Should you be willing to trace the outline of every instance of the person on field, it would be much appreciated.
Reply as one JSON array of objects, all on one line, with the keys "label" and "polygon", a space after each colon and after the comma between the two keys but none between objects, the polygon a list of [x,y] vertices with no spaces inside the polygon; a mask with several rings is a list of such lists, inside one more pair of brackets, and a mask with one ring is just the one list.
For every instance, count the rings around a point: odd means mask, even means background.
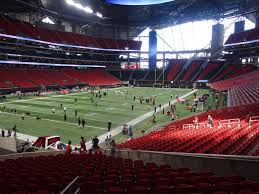
[{"label": "person on field", "polygon": [[78,113],[77,108],[75,111],[75,117],[77,117]]},{"label": "person on field", "polygon": [[83,118],[82,120],[82,128],[84,128],[86,123],[86,122]]},{"label": "person on field", "polygon": [[107,124],[108,126],[107,125],[107,130],[110,131],[112,126],[112,122],[109,120]]},{"label": "person on field", "polygon": [[152,122],[155,123],[156,123],[156,117],[154,113],[153,116]]},{"label": "person on field", "polygon": [[108,145],[110,146],[111,145],[112,137],[113,136],[109,135],[108,140]]},{"label": "person on field", "polygon": [[5,137],[5,132],[2,128],[2,137]]},{"label": "person on field", "polygon": [[92,147],[93,151],[97,150],[99,147],[98,143],[99,145],[99,138],[98,140],[97,136],[95,136],[92,141],[92,145],[93,143]]},{"label": "person on field", "polygon": [[129,125],[128,130],[128,136],[129,138],[133,138],[133,132],[132,127],[133,126]]},{"label": "person on field", "polygon": [[112,139],[111,144],[111,156],[113,156],[114,157],[116,153],[116,146],[117,146],[114,139],[113,141]]},{"label": "person on field", "polygon": [[131,106],[131,111],[135,110],[134,109],[134,105]]},{"label": "person on field", "polygon": [[109,141],[108,143],[109,137],[107,136],[105,140],[105,147],[108,148],[109,146]]},{"label": "person on field", "polygon": [[81,119],[82,118],[78,117],[78,124],[79,128],[81,124]]}]

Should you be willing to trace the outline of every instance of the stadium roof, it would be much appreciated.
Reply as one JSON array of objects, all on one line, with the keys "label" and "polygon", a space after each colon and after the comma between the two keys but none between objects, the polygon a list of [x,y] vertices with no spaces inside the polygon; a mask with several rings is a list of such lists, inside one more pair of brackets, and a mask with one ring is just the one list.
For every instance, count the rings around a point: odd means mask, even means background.
[{"label": "stadium roof", "polygon": [[[79,7],[71,6],[64,0],[9,0],[0,2],[0,10],[2,13],[7,12],[26,12],[39,11],[56,18],[60,18],[70,20],[74,22],[82,23],[110,25],[139,26],[151,26],[158,28],[174,24],[184,23],[189,21],[209,19],[218,19],[226,17],[247,15],[251,13],[254,13],[259,10],[259,2],[254,0],[180,0],[176,0],[165,3],[152,5],[142,5],[138,6],[113,4],[108,2],[107,0],[71,0],[85,7],[90,7],[94,14],[90,14],[77,8]],[[96,17],[97,12],[102,14],[103,17]]]}]

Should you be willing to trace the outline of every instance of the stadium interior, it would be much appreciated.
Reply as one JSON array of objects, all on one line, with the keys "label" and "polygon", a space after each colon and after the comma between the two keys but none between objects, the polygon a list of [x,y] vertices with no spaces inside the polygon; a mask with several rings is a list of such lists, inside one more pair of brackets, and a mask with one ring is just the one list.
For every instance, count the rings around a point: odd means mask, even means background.
[{"label": "stadium interior", "polygon": [[0,2],[0,194],[259,194],[259,0],[66,0],[6,0]]}]

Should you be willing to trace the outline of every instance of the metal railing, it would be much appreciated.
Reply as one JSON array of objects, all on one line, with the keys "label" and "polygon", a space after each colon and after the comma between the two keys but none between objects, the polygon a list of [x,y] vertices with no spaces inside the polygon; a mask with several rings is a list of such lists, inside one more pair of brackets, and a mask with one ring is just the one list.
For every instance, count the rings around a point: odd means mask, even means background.
[{"label": "metal railing", "polygon": [[255,117],[250,117],[249,122],[249,127],[252,127],[252,125],[255,125],[253,124],[258,125],[259,125],[259,116],[253,116]]},{"label": "metal railing", "polygon": [[232,119],[220,120],[219,124],[219,128],[226,126],[229,128],[237,125],[239,129],[241,125],[240,119],[236,118],[234,119]]},{"label": "metal railing", "polygon": [[76,184],[79,179],[79,176],[78,176],[70,182],[60,193],[61,194],[80,194],[80,187],[77,185]]}]

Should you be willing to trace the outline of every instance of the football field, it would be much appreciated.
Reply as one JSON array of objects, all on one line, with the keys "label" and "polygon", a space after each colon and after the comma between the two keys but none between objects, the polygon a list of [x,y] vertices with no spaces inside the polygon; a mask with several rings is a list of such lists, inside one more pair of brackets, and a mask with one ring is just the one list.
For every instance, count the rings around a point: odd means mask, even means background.
[{"label": "football field", "polygon": [[[80,140],[80,136],[84,136],[86,140],[90,140],[96,135],[98,136],[107,132],[107,122],[111,120],[113,129],[152,110],[154,110],[154,106],[145,102],[141,104],[138,97],[143,96],[144,98],[155,97],[156,99],[156,106],[165,104],[174,99],[176,95],[181,96],[191,91],[192,90],[181,89],[159,88],[116,88],[114,89],[106,89],[102,90],[102,97],[93,97],[93,102],[89,99],[93,96],[89,92],[79,93],[75,93],[64,95],[52,95],[44,97],[27,96],[17,100],[17,97],[7,97],[6,101],[0,104],[0,128],[11,129],[16,122],[18,133],[26,134],[34,136],[55,135],[60,136],[63,142],[72,141],[72,144],[78,144]],[[179,116],[182,117],[190,115],[190,111],[185,110],[182,104],[179,104]],[[86,125],[84,129],[78,126],[78,116],[86,121]],[[160,116],[157,117],[158,121],[169,122],[170,118],[167,116]],[[139,123],[139,124],[136,128],[138,129],[146,127],[148,121]],[[67,121],[64,120],[64,107],[66,107]],[[206,90],[199,90],[197,94],[208,93]],[[25,114],[25,118],[23,121],[21,115]],[[103,92],[107,92],[107,96],[103,96]],[[16,113],[12,112],[12,109],[17,109]],[[79,115],[75,116],[75,111],[76,109]],[[194,98],[192,94],[189,98],[191,100]],[[130,110],[132,105],[134,105],[134,110]],[[55,109],[55,113],[53,113],[52,109]],[[76,98],[78,102],[74,102]],[[136,99],[134,102],[134,95]],[[27,115],[24,113],[31,113]],[[171,100],[171,94],[173,97]]]}]

